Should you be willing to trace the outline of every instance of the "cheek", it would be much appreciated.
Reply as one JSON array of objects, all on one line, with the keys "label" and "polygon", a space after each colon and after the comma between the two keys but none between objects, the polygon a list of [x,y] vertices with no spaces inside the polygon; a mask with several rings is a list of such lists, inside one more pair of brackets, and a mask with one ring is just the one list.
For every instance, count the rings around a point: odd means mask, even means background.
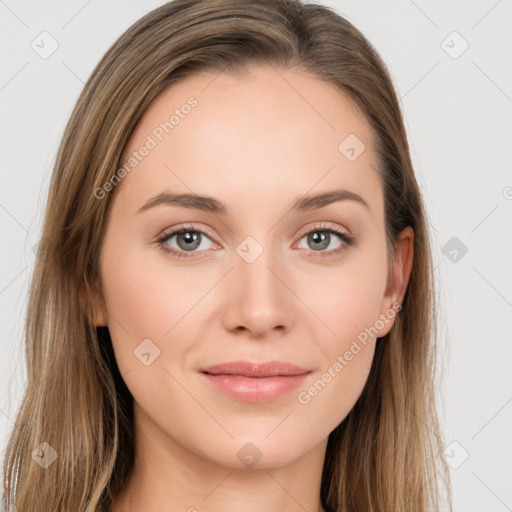
[{"label": "cheek", "polygon": [[185,312],[188,300],[184,299],[180,284],[166,276],[165,270],[146,262],[140,249],[113,244],[106,246],[102,263],[102,281],[106,305],[109,315],[108,326],[119,367],[126,371],[138,362],[133,355],[144,340],[151,340],[160,351],[160,355],[164,356],[165,341],[168,339],[164,335],[169,332]]},{"label": "cheek", "polygon": [[297,288],[300,294],[313,312],[317,313],[320,318],[328,329],[324,327],[325,335],[321,338],[330,340],[330,347],[335,345],[339,347],[357,335],[366,328],[373,326],[378,319],[386,286],[387,272],[384,253],[381,258],[377,252],[368,256],[362,255],[346,261],[338,267],[334,267],[318,272],[305,281],[297,281]]},{"label": "cheek", "polygon": [[329,362],[323,370],[318,373],[308,386],[303,388],[297,397],[300,408],[297,412],[303,416],[302,427],[310,436],[314,436],[316,431],[320,431],[327,435],[339,425],[347,416],[353,408],[361,394],[368,378],[375,350],[375,340],[371,339],[364,343],[359,342],[338,344],[338,350],[333,350],[329,358]]},{"label": "cheek", "polygon": [[148,251],[147,247],[125,247],[111,243],[110,247],[105,247],[105,257],[102,263],[102,275],[105,300],[109,314],[109,330],[117,362],[122,374],[126,375],[133,370],[130,374],[135,389],[142,384],[136,376],[144,377],[144,381],[148,382],[157,376],[157,372],[148,373],[141,354],[150,353],[151,369],[164,369],[172,370],[180,365],[187,366],[190,351],[195,347],[198,330],[211,311],[207,311],[210,297],[204,299],[216,278],[209,273],[203,273],[198,271],[178,269],[168,261],[165,255],[158,254],[156,249]]},{"label": "cheek", "polygon": [[378,317],[378,303],[374,287],[363,287],[359,279],[350,288],[347,282],[346,294],[336,293],[325,297],[326,303],[330,303],[329,309],[325,308],[323,318],[334,334],[322,327],[324,335],[317,335],[317,347],[322,354],[322,364],[311,381],[299,391],[297,399],[299,405],[298,414],[302,415],[302,424],[303,434],[308,437],[313,437],[322,431],[326,436],[346,418],[359,398],[367,381],[374,356],[376,339],[370,328]]},{"label": "cheek", "polygon": [[311,409],[318,407],[317,413],[321,415],[322,408],[333,411],[332,428],[348,414],[358,398],[368,377],[374,354],[377,330],[380,325],[379,314],[386,283],[386,266],[384,256],[375,251],[370,257],[365,257],[330,272],[328,277],[322,276],[314,281],[320,286],[310,289],[307,302],[314,305],[311,309],[318,312],[322,320],[329,329],[321,326],[323,334],[316,337],[325,362],[314,385],[305,391],[301,403],[306,404],[310,401],[316,403]]}]

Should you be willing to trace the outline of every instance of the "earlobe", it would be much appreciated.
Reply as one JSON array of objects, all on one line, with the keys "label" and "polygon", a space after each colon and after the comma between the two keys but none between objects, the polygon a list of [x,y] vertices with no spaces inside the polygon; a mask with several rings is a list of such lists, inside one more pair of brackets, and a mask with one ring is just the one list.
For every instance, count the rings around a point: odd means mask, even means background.
[{"label": "earlobe", "polygon": [[387,334],[391,329],[396,315],[400,310],[407,288],[412,268],[414,253],[414,232],[409,225],[403,230],[399,236],[395,246],[395,258],[391,273],[381,307],[381,318],[383,315],[388,319],[383,328],[379,330],[377,337],[381,337]]},{"label": "earlobe", "polygon": [[83,287],[80,294],[80,301],[83,308],[87,313],[88,320],[93,326],[98,327],[108,326],[107,314],[102,294],[97,282],[88,293]]},{"label": "earlobe", "polygon": [[414,232],[410,226],[407,226],[402,232],[397,243],[394,273],[395,275],[395,287],[394,292],[396,296],[396,302],[401,304],[406,292],[412,268],[414,253]]},{"label": "earlobe", "polygon": [[92,316],[92,324],[96,327],[108,326],[107,316],[106,309],[103,304],[103,300],[97,297],[101,295],[99,292],[91,298],[93,315]]},{"label": "earlobe", "polygon": [[414,251],[414,233],[411,227],[409,226],[403,230],[399,236],[395,246],[395,257],[385,296],[392,300],[392,302],[402,303],[404,297],[406,292],[412,267]]}]

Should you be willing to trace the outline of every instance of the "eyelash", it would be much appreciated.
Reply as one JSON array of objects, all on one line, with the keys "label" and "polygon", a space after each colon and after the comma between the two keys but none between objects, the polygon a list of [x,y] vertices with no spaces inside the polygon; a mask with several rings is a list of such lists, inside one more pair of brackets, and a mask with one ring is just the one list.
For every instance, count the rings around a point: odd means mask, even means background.
[{"label": "eyelash", "polygon": [[[326,252],[320,252],[306,249],[309,255],[313,255],[315,257],[324,257],[335,256],[347,247],[355,246],[355,238],[347,234],[338,228],[328,226],[321,224],[313,226],[310,230],[302,234],[299,238],[299,240],[305,236],[315,232],[327,232],[336,234],[344,243],[340,248]],[[178,228],[168,233],[163,233],[156,241],[159,247],[165,252],[177,257],[195,257],[196,253],[192,252],[188,255],[186,251],[178,251],[168,246],[165,244],[172,236],[188,232],[197,232],[211,239],[215,237],[206,229],[199,229],[192,226],[187,226],[183,225]]]}]

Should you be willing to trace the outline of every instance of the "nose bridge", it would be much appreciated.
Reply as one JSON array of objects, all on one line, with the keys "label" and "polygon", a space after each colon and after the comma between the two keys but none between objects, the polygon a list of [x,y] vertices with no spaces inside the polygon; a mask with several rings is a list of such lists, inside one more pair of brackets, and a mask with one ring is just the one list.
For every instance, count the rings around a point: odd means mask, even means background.
[{"label": "nose bridge", "polygon": [[250,296],[267,302],[276,300],[276,294],[280,294],[280,289],[282,285],[275,275],[277,263],[277,256],[273,250],[270,243],[270,236],[266,237],[265,242],[261,243],[251,236],[249,236],[237,246],[236,251],[238,257],[234,269],[241,282],[245,283],[246,289],[242,296]]}]

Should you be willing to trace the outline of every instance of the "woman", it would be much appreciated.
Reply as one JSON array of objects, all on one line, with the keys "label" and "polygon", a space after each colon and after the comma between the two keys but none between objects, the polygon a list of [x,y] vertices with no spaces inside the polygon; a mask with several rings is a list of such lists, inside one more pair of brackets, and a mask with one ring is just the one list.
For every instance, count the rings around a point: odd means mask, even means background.
[{"label": "woman", "polygon": [[29,302],[26,330],[28,385],[8,446],[4,470],[6,508],[15,504],[18,511],[264,510],[359,511],[439,510],[441,480],[450,488],[435,405],[435,300],[426,216],[414,173],[399,105],[387,68],[366,38],[342,16],[323,6],[291,0],[175,0],[145,15],[119,38],[93,71],[73,111],[58,152]]}]

